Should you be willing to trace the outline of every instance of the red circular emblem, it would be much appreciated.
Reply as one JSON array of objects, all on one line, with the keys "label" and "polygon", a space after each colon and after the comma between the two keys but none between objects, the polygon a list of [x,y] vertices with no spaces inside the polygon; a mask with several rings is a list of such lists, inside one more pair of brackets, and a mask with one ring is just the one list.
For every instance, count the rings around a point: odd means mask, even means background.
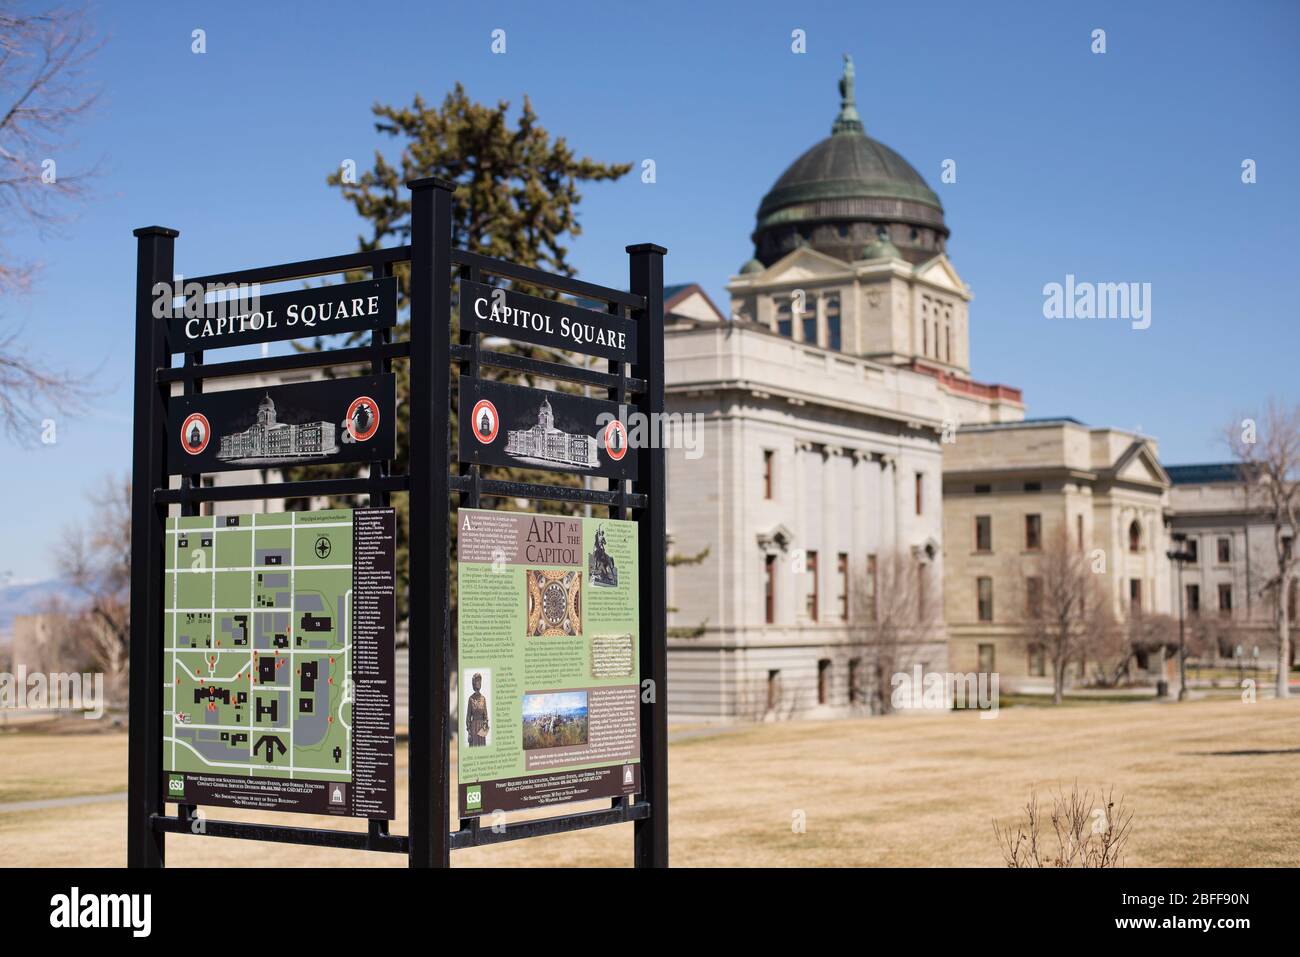
[{"label": "red circular emblem", "polygon": [[202,413],[191,413],[183,422],[180,436],[182,447],[188,454],[199,455],[207,448],[211,436],[210,423]]},{"label": "red circular emblem", "polygon": [[348,408],[345,420],[347,431],[356,442],[365,442],[376,434],[380,419],[379,410],[376,402],[370,396],[362,396],[353,400]]},{"label": "red circular emblem", "polygon": [[628,449],[628,436],[626,428],[622,422],[616,420],[610,422],[606,427],[603,434],[603,442],[607,455],[616,462],[624,458]]},{"label": "red circular emblem", "polygon": [[474,405],[471,415],[471,424],[474,437],[482,444],[491,444],[497,436],[499,431],[499,416],[495,405],[487,399],[482,399]]}]

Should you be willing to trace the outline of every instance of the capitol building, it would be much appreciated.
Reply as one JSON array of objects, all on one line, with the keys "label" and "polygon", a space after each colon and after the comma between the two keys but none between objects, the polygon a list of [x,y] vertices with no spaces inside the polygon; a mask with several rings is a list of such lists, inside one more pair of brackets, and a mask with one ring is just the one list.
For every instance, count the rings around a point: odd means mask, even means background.
[{"label": "capitol building", "polygon": [[337,452],[336,428],[333,423],[321,421],[299,424],[279,422],[274,402],[267,393],[258,407],[255,423],[243,431],[221,436],[218,457],[219,461],[276,463],[324,457]]},{"label": "capitol building", "polygon": [[526,429],[508,430],[505,452],[519,459],[540,464],[554,464],[575,468],[594,468],[598,463],[595,437],[577,433],[567,433],[555,427],[553,410],[548,399],[543,399],[537,413],[537,423]]},{"label": "capitol building", "polygon": [[[751,256],[730,280],[726,316],[695,283],[665,290],[667,410],[702,415],[704,456],[691,460],[678,449],[667,452],[670,553],[705,560],[669,568],[669,709],[674,718],[712,720],[842,715],[872,711],[893,674],[919,666],[926,672],[989,670],[1032,683],[1043,656],[1021,640],[1011,612],[1011,586],[974,562],[1006,568],[1023,556],[1015,527],[1034,522],[1042,532],[1088,511],[1079,532],[1110,544],[1128,541],[1130,524],[1140,524],[1145,547],[1116,566],[1113,585],[1119,613],[1132,587],[1150,609],[1169,607],[1166,571],[1156,559],[1164,531],[1161,515],[1169,483],[1147,438],[1072,424],[1031,429],[1019,389],[976,379],[971,364],[972,294],[946,252],[950,233],[940,198],[907,160],[868,133],[855,100],[853,63],[847,56],[830,134],[792,162],[758,204]],[[922,627],[905,628],[884,652],[876,625],[905,582]],[[997,554],[976,550],[966,526],[945,528],[945,496],[970,496],[961,518],[983,528],[997,515]],[[1041,439],[1064,442],[1060,462],[1022,453]]]}]

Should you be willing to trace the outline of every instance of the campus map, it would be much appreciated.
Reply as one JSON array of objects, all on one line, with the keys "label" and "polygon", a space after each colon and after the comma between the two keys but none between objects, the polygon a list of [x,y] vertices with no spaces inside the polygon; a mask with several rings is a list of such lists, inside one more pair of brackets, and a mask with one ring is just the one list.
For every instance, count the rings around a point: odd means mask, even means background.
[{"label": "campus map", "polygon": [[170,518],[165,546],[163,698],[166,793],[169,800],[383,818],[391,807],[393,562],[391,509],[343,510]]}]

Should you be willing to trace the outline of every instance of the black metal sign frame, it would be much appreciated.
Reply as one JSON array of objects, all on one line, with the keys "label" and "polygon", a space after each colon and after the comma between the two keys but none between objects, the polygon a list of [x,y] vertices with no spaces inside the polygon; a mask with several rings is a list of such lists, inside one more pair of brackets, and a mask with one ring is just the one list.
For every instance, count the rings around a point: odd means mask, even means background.
[{"label": "black metal sign frame", "polygon": [[[392,374],[357,376],[264,387],[174,396],[169,407],[167,459],[170,474],[274,468],[315,463],[362,462],[391,459],[395,453],[395,378]],[[297,447],[280,449],[258,448],[261,442],[247,440],[248,431],[255,423],[267,421],[266,409],[282,430],[289,431]]]},{"label": "black metal sign frame", "polygon": [[[628,246],[630,292],[597,285],[452,248],[451,196],[456,184],[431,177],[411,182],[411,245],[209,275],[186,282],[225,288],[369,272],[372,281],[391,279],[397,263],[411,263],[410,339],[394,342],[388,325],[374,327],[367,344],[322,351],[211,363],[169,336],[169,317],[156,315],[157,286],[173,281],[176,230],[158,226],[137,229],[135,409],[133,450],[128,865],[163,867],[166,833],[184,833],[406,854],[412,867],[449,867],[451,850],[633,821],[635,866],[667,867],[666,580],[665,466],[662,449],[639,449],[632,481],[610,477],[606,490],[484,479],[477,464],[453,463],[449,439],[453,369],[475,381],[488,366],[601,389],[610,401],[648,418],[663,412],[663,248],[652,244]],[[203,502],[366,494],[370,506],[387,506],[392,492],[409,492],[410,664],[408,834],[391,834],[388,820],[370,820],[367,832],[204,819],[196,826],[197,806],[182,804],[169,816],[163,786],[162,718],[163,538],[169,507],[197,516]],[[477,508],[483,494],[604,506],[610,517],[639,521],[640,602],[641,750],[642,788],[638,795],[612,799],[609,807],[481,829],[478,818],[464,818],[450,831],[450,549],[455,506]],[[391,459],[372,461],[365,477],[204,487],[201,474],[187,474],[171,489],[167,465],[168,419],[174,387],[182,398],[201,393],[205,379],[301,369],[368,365],[371,376],[388,375],[395,360],[410,362],[408,473],[394,474]],[[606,303],[612,326],[635,333],[635,364],[608,359],[605,371],[483,349],[480,332],[462,327],[456,342],[450,341],[452,275],[469,282],[512,281]],[[183,353],[183,365],[171,366],[171,352]]]},{"label": "black metal sign frame", "polygon": [[373,330],[396,325],[397,279],[389,278],[317,287],[267,295],[251,294],[245,285],[228,290],[233,297],[207,302],[189,299],[169,321],[170,346],[173,354],[202,349],[210,350],[248,344]]},{"label": "black metal sign frame", "polygon": [[[640,450],[631,446],[625,418],[628,409],[606,399],[532,388],[462,375],[459,379],[459,456],[461,461],[510,467],[533,467],[620,479],[635,479]],[[533,448],[531,439],[543,408],[565,440],[558,455],[550,448]],[[522,438],[520,449],[510,443]]]}]

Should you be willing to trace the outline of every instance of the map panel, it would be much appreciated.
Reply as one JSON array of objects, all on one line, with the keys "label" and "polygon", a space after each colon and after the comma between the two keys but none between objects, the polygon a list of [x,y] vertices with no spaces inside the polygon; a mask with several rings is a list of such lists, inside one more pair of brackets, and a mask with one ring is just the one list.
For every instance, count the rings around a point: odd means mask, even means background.
[{"label": "map panel", "polygon": [[382,818],[393,817],[393,661],[395,521],[392,509],[336,510],[170,518],[166,536],[164,618],[164,787],[168,799],[179,802]]}]

